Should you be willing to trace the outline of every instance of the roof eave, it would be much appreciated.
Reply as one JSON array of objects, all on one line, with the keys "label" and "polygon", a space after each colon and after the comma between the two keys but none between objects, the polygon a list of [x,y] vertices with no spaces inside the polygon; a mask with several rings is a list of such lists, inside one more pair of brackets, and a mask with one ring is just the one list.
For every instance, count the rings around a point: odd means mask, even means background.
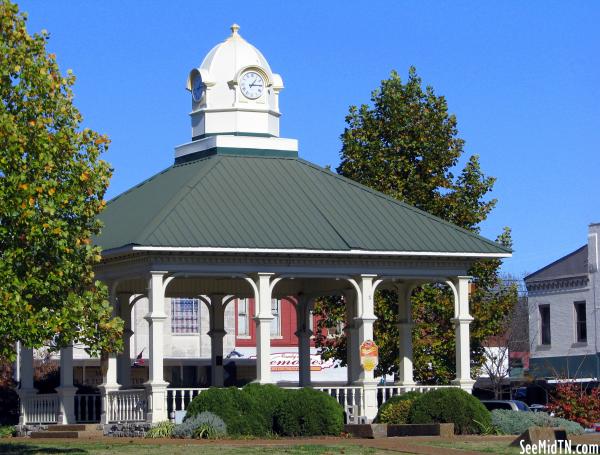
[{"label": "roof eave", "polygon": [[352,249],[350,250],[327,250],[294,248],[290,249],[282,248],[240,248],[218,247],[185,247],[163,246],[147,246],[130,244],[121,247],[104,250],[102,254],[105,258],[132,252],[199,253],[228,254],[242,254],[305,255],[350,256],[354,257],[365,256],[392,257],[442,257],[465,258],[507,258],[512,257],[512,253],[508,252],[485,253],[481,252],[446,252],[412,251],[383,251]]}]

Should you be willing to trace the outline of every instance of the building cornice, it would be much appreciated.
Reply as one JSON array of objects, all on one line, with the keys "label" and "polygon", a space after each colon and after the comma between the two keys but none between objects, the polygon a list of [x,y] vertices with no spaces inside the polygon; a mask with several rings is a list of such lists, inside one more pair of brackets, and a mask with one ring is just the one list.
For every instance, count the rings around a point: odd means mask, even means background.
[{"label": "building cornice", "polygon": [[545,293],[559,292],[560,291],[587,288],[589,281],[588,275],[580,275],[578,276],[566,276],[547,280],[533,281],[528,281],[526,284],[528,292]]}]

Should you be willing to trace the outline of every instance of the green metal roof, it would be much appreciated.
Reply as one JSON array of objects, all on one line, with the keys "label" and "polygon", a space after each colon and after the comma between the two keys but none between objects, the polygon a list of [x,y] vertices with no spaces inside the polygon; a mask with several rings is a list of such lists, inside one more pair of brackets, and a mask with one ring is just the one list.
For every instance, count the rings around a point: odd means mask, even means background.
[{"label": "green metal roof", "polygon": [[101,234],[95,241],[105,250],[131,245],[170,247],[193,247],[324,250],[335,252],[355,250],[390,252],[438,253],[510,254],[510,250],[422,211],[298,158],[273,157],[244,155],[217,154],[192,161],[176,164],[110,201],[100,218],[105,224]]}]

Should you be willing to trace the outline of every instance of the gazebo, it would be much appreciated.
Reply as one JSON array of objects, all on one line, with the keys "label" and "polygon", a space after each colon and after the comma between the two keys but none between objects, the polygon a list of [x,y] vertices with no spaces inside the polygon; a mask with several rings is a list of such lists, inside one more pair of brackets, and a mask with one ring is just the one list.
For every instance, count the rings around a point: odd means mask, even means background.
[{"label": "gazebo", "polygon": [[[166,319],[165,297],[200,297],[210,312],[211,385],[223,386],[223,364],[224,310],[235,297],[253,298],[256,303],[253,317],[257,339],[256,382],[272,383],[269,356],[272,298],[287,297],[295,302],[300,359],[298,385],[311,386],[309,351],[310,336],[309,317],[314,298],[342,294],[347,317],[348,355],[347,385],[334,392],[350,413],[373,420],[378,408],[378,386],[372,369],[361,366],[360,346],[373,338],[373,325],[376,320],[373,297],[376,289],[394,289],[399,297],[400,368],[394,394],[419,387],[413,381],[410,295],[415,286],[435,282],[446,283],[455,294],[456,376],[453,385],[471,391],[473,384],[470,374],[469,315],[469,268],[480,259],[510,257],[509,249],[299,158],[297,140],[279,138],[279,93],[283,88],[282,78],[272,72],[264,56],[240,36],[234,24],[231,36],[211,50],[200,67],[189,72],[188,88],[192,93],[192,141],[176,148],[173,165],[110,201],[101,217],[105,227],[96,242],[103,247],[103,257],[96,276],[108,285],[115,310],[126,322],[124,355],[110,355],[102,360],[102,422],[161,421],[169,419],[168,383],[163,378],[163,333]],[[130,375],[131,309],[143,299],[148,300],[149,378],[144,389],[132,389]],[[61,386],[54,400],[59,424],[76,421],[76,404],[72,370],[73,347],[61,350]],[[22,423],[27,423],[41,395],[36,395],[31,378],[32,351],[22,349]]]}]

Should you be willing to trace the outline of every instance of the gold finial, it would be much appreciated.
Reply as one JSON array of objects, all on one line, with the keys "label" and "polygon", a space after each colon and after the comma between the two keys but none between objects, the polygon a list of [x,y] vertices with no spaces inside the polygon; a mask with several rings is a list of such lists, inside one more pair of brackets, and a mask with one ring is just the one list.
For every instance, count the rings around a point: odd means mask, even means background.
[{"label": "gold finial", "polygon": [[237,35],[240,28],[240,26],[238,24],[234,23],[230,28],[232,32],[232,36]]}]

